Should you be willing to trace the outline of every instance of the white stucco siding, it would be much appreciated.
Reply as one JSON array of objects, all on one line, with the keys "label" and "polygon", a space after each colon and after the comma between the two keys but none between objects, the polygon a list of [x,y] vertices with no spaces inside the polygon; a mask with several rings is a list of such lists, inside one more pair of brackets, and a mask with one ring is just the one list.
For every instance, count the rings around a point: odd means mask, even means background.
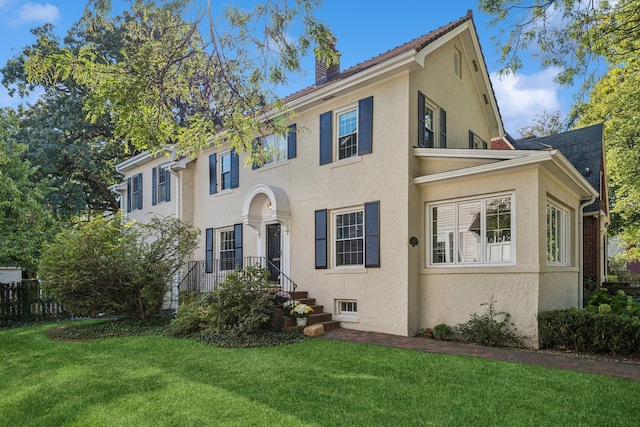
[{"label": "white stucco siding", "polygon": [[[203,231],[201,248],[197,252],[195,259],[205,259],[204,230],[208,228],[218,229],[243,222],[242,209],[248,194],[259,184],[281,189],[287,196],[290,209],[288,223],[289,254],[284,247],[282,257],[289,265],[290,277],[297,283],[300,290],[308,291],[327,312],[333,312],[336,299],[357,300],[358,314],[356,323],[343,322],[343,326],[402,335],[407,335],[407,268],[406,249],[408,240],[407,205],[409,178],[407,156],[411,146],[408,137],[408,74],[404,73],[391,79],[337,96],[313,108],[300,112],[292,121],[298,129],[296,158],[254,170],[244,166],[244,156],[240,156],[239,187],[209,195],[209,154],[224,152],[224,148],[213,148],[201,153],[194,170],[194,202],[199,205],[194,211],[194,224]],[[379,201],[381,268],[335,268],[331,249],[328,269],[315,269],[315,210],[327,209],[329,217],[329,249],[335,236],[332,226],[333,213],[337,210],[362,207],[365,203]],[[319,118],[322,113],[338,110],[373,95],[373,130],[372,153],[323,165],[319,165]],[[264,255],[264,239],[251,227],[243,225],[243,256]],[[262,204],[262,216],[267,217],[267,199],[256,195],[253,202]],[[263,222],[257,231],[264,235]]]}]

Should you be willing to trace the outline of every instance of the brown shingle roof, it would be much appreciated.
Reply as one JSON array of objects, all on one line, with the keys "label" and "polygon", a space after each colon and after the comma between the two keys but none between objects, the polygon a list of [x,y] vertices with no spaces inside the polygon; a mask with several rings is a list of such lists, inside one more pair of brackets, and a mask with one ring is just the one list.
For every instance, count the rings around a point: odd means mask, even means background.
[{"label": "brown shingle roof", "polygon": [[332,84],[338,81],[343,80],[351,76],[412,50],[419,51],[467,21],[472,20],[472,11],[468,10],[467,14],[463,17],[437,29],[417,38],[368,60],[344,70],[328,81],[319,85],[313,85],[285,97],[284,101],[288,103]]}]

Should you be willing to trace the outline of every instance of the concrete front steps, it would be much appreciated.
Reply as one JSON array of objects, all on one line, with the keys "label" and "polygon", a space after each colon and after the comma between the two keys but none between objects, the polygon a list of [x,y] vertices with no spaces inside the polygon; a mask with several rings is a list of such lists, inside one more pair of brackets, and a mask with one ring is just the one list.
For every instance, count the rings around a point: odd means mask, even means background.
[{"label": "concrete front steps", "polygon": [[[291,298],[300,302],[300,303],[310,305],[314,312],[307,317],[307,326],[315,324],[322,324],[325,331],[332,330],[340,327],[340,322],[333,320],[331,313],[323,312],[323,305],[317,305],[315,298],[309,298],[307,291],[295,291],[291,294]],[[292,328],[296,326],[296,318],[285,317],[284,328],[287,329]]]}]

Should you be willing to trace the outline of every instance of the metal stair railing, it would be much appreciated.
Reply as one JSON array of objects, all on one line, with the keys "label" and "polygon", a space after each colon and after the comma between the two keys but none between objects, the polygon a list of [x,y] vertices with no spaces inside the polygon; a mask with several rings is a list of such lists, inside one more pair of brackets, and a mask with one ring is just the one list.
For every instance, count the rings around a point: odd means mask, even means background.
[{"label": "metal stair railing", "polygon": [[188,262],[186,275],[179,284],[179,291],[187,290],[198,292],[208,292],[217,288],[225,279],[228,274],[237,269],[241,269],[247,266],[258,266],[269,269],[270,275],[270,280],[273,284],[272,289],[291,293],[295,291],[297,287],[296,283],[265,257],[243,257],[241,258],[231,258],[191,261]]}]

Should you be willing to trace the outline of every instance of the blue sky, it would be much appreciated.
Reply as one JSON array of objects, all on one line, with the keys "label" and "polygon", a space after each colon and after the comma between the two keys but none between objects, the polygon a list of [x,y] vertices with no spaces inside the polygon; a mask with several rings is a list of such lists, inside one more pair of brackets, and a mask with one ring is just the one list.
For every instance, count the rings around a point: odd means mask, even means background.
[{"label": "blue sky", "polygon": [[[572,102],[570,90],[560,88],[553,82],[554,70],[541,70],[533,63],[525,63],[524,69],[515,76],[499,78],[495,73],[498,68],[496,47],[492,37],[498,35],[498,29],[494,27],[487,28],[488,17],[477,11],[477,0],[454,0],[446,2],[438,2],[431,0],[397,0],[392,2],[376,0],[325,0],[317,12],[318,18],[330,27],[338,40],[337,47],[341,52],[341,68],[347,68],[464,16],[468,9],[472,10],[480,41],[506,129],[512,135],[517,136],[517,130],[530,123],[535,115],[545,110],[551,112],[559,110],[566,115]],[[29,29],[39,26],[46,22],[53,23],[57,34],[62,37],[74,22],[79,19],[86,4],[85,0],[0,0],[0,40],[4,40],[0,52],[1,65],[35,40]],[[16,106],[25,100],[9,97],[4,87],[0,86],[0,107]],[[302,88],[313,83],[313,69],[298,78],[297,85]],[[129,3],[120,0],[113,0],[114,8],[121,8]],[[229,2],[223,0],[215,3],[222,5]]]}]

